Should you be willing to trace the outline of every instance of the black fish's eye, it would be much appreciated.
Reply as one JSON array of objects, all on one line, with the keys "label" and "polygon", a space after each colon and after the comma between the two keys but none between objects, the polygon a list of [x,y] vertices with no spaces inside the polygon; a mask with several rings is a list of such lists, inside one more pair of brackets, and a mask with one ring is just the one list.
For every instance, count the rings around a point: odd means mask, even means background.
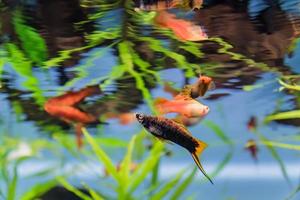
[{"label": "black fish's eye", "polygon": [[137,120],[140,122],[142,122],[144,118],[144,115],[142,114],[137,113],[136,116]]}]

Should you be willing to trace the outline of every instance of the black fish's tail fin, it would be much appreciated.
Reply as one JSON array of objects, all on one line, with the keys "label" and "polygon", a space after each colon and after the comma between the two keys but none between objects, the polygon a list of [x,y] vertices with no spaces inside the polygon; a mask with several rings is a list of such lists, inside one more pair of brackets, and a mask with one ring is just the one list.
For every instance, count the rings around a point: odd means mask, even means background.
[{"label": "black fish's tail fin", "polygon": [[194,160],[196,164],[199,169],[209,181],[213,184],[212,180],[210,178],[206,173],[199,160],[198,155],[200,155],[207,146],[207,144],[199,140],[198,139],[198,144],[199,144],[197,148],[196,146],[196,151],[192,153],[191,152],[192,157]]}]

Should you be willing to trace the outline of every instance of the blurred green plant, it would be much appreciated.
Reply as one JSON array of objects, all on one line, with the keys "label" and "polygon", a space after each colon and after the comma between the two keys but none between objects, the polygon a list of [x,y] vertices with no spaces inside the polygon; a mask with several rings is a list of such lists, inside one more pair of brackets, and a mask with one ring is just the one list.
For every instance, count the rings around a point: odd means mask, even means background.
[{"label": "blurred green plant", "polygon": [[[150,180],[150,186],[144,189],[146,190],[141,190],[144,184],[149,181],[148,177],[155,169],[163,152],[164,147],[163,143],[156,141],[154,144],[147,157],[139,162],[137,169],[133,171],[130,168],[131,164],[134,160],[133,153],[136,149],[135,145],[137,144],[140,136],[144,134],[143,132],[133,136],[130,141],[127,147],[127,151],[125,154],[118,170],[109,156],[101,147],[93,137],[88,133],[86,129],[82,129],[85,137],[88,143],[91,147],[99,162],[101,162],[112,178],[114,184],[108,184],[111,186],[105,189],[101,187],[101,188],[94,189],[86,184],[83,186],[88,189],[90,196],[84,194],[78,189],[73,186],[68,182],[66,177],[61,176],[57,178],[58,182],[67,189],[83,199],[87,200],[96,199],[143,199],[147,197],[150,199],[161,199],[168,196],[172,199],[176,199],[182,195],[185,190],[192,181],[197,169],[195,168],[185,177],[182,176],[186,173],[183,171],[179,172],[176,176],[164,183],[160,181],[152,183]],[[113,191],[109,192],[116,195],[104,195],[105,191],[107,193],[111,188]]]}]

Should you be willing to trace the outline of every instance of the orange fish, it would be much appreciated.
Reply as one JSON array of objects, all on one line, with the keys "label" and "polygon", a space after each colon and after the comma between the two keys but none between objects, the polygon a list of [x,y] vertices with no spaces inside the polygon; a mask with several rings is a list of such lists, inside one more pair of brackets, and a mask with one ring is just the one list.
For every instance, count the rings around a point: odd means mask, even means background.
[{"label": "orange fish", "polygon": [[257,160],[257,156],[258,148],[255,141],[251,139],[249,140],[248,140],[245,146],[245,149],[249,151],[252,157],[256,162]]},{"label": "orange fish", "polygon": [[182,19],[177,19],[175,14],[167,13],[169,12],[161,11],[163,12],[159,12],[155,18],[155,23],[160,26],[164,28],[167,28],[172,30],[176,36],[178,38],[184,41],[200,41],[208,39],[206,33],[202,30],[201,26],[195,24],[189,21]]},{"label": "orange fish", "polygon": [[134,122],[135,121],[135,117],[134,113],[126,112],[128,113],[119,113],[107,112],[109,113],[105,113],[105,117],[109,119],[118,119],[120,124],[125,125],[127,125]]},{"label": "orange fish", "polygon": [[84,112],[74,106],[85,99],[86,97],[97,94],[99,94],[102,92],[98,86],[89,86],[77,92],[71,91],[59,96],[51,98],[44,104],[44,108],[46,112],[55,117],[59,118],[64,121],[68,123],[74,124],[77,138],[77,142],[79,149],[82,145],[81,136],[82,135],[81,128],[86,124],[100,122],[96,117],[88,113]]},{"label": "orange fish", "polygon": [[173,96],[173,97],[177,96],[180,92],[179,90],[175,89],[167,82],[164,83],[164,88],[163,88],[165,92],[167,92]]},{"label": "orange fish", "polygon": [[184,98],[181,96],[176,96],[177,98],[170,100],[163,98],[157,98],[154,103],[155,108],[157,109],[160,114],[173,113],[178,113],[185,116],[186,117],[190,118],[195,117],[204,117],[209,111],[209,107],[204,105],[193,99],[189,98]]},{"label": "orange fish", "polygon": [[144,10],[151,11],[149,10],[158,11],[165,10],[175,8],[180,8],[188,10],[190,9],[194,10],[195,9],[200,9],[203,3],[203,0],[170,0],[172,1],[164,0],[159,0],[155,1],[151,1],[151,3],[143,4],[142,2],[141,5],[140,4],[139,8],[135,8],[136,11],[143,10]]},{"label": "orange fish", "polygon": [[251,116],[247,124],[247,125],[248,130],[252,131],[250,130],[255,130],[257,125],[256,118],[257,117]]},{"label": "orange fish", "polygon": [[191,90],[191,96],[192,98],[196,98],[200,96],[200,97],[204,96],[207,91],[215,88],[215,85],[212,79],[213,78],[211,78],[207,76],[200,76],[196,83],[193,84]]}]

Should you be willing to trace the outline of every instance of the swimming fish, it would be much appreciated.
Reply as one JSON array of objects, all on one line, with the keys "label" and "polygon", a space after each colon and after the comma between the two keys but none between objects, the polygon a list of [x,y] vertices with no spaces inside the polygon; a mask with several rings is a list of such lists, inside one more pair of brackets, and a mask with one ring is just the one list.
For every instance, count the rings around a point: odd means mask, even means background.
[{"label": "swimming fish", "polygon": [[161,117],[148,116],[143,114],[137,113],[136,117],[139,123],[143,125],[143,127],[153,135],[159,139],[173,142],[180,146],[181,146],[191,153],[193,159],[199,169],[209,181],[213,184],[212,180],[209,177],[204,170],[199,160],[198,155],[200,155],[207,146],[207,144],[193,137],[189,131],[183,126],[169,119]]},{"label": "swimming fish", "polygon": [[208,37],[205,32],[202,28],[201,26],[197,25],[190,21],[182,19],[178,19],[175,14],[169,13],[165,11],[160,11],[156,16],[154,20],[155,24],[159,26],[164,28],[171,29],[177,38],[183,41],[200,41],[208,39]]},{"label": "swimming fish", "polygon": [[139,6],[135,8],[135,11],[143,10],[150,11],[157,11],[170,9],[175,8],[179,8],[183,9],[188,10],[200,9],[203,3],[203,0],[164,0],[148,1],[144,1],[142,0]]},{"label": "swimming fish", "polygon": [[173,113],[178,113],[185,116],[189,118],[194,117],[203,117],[208,114],[209,110],[209,106],[204,105],[197,101],[189,97],[185,96],[179,96],[177,95],[173,100],[169,100],[164,98],[158,98],[154,101],[154,105],[160,114]]},{"label": "swimming fish", "polygon": [[252,116],[251,116],[247,124],[247,125],[248,130],[252,131],[250,130],[255,130],[257,126],[256,117]]},{"label": "swimming fish", "polygon": [[99,86],[89,86],[78,91],[70,91],[62,95],[55,97],[50,98],[44,105],[44,110],[51,115],[60,119],[70,124],[74,124],[77,140],[77,144],[79,148],[82,146],[82,142],[81,137],[82,133],[81,129],[85,124],[96,123],[100,123],[100,121],[94,116],[81,110],[75,106],[89,96],[97,94],[101,94],[101,90],[100,90]]},{"label": "swimming fish", "polygon": [[249,151],[252,157],[256,162],[257,160],[257,156],[258,148],[256,143],[255,140],[251,139],[249,140],[248,140],[245,146],[245,149]]},{"label": "swimming fish", "polygon": [[192,98],[196,98],[200,96],[200,97],[204,96],[207,91],[215,88],[215,85],[211,77],[205,76],[200,76],[197,81],[197,82],[193,84],[191,91],[191,96]]}]

